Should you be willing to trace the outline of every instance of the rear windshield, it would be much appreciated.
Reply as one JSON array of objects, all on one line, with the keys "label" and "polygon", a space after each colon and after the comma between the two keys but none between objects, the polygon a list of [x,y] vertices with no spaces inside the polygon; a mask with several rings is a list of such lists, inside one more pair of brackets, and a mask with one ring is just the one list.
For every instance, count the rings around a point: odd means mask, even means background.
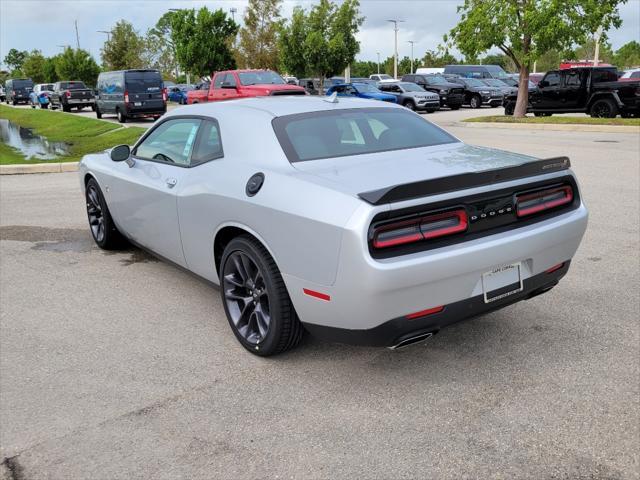
[{"label": "rear windshield", "polygon": [[295,162],[340,157],[388,151],[409,149],[458,142],[454,137],[415,114],[399,108],[368,108],[364,109],[348,109],[298,114],[279,117],[273,120],[274,130],[281,145],[290,162]]},{"label": "rear windshield", "polygon": [[14,89],[15,88],[33,87],[33,82],[30,80],[13,80],[12,84]]},{"label": "rear windshield", "polygon": [[60,82],[60,88],[64,90],[66,90],[85,89],[86,87],[84,83],[82,82]]},{"label": "rear windshield", "polygon": [[151,71],[149,72],[126,72],[125,77],[126,89],[128,92],[141,93],[149,93],[160,92],[162,85],[162,79],[159,72]]},{"label": "rear windshield", "polygon": [[270,71],[259,71],[257,72],[242,72],[238,74],[240,79],[240,83],[245,86],[251,85],[262,84],[285,84],[285,82],[280,75],[274,72]]}]

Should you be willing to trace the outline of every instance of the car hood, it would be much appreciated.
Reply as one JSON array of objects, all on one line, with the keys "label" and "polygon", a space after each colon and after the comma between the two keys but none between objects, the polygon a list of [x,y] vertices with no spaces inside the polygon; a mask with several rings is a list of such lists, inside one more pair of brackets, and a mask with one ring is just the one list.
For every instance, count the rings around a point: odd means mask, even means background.
[{"label": "car hood", "polygon": [[318,160],[298,162],[292,164],[297,170],[311,175],[322,183],[327,183],[344,192],[355,195],[364,192],[424,180],[428,180],[456,175],[510,167],[537,160],[533,157],[482,147],[472,146],[457,142],[438,146]]},{"label": "car hood", "polygon": [[425,92],[406,92],[401,95],[403,95],[407,97],[417,98],[438,99],[439,99],[439,97],[436,93],[430,92]]},{"label": "car hood", "polygon": [[303,87],[286,84],[254,84],[256,85],[241,86],[242,90],[246,92],[254,92],[258,94],[268,94],[277,91],[300,91],[305,92]]}]

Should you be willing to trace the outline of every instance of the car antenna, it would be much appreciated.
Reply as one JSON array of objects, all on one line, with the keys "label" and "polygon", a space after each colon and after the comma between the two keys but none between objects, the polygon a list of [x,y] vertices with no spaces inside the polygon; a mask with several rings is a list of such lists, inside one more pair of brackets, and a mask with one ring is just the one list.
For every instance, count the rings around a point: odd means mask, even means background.
[{"label": "car antenna", "polygon": [[330,96],[326,97],[323,99],[325,102],[332,103],[339,103],[337,92],[333,92]]}]

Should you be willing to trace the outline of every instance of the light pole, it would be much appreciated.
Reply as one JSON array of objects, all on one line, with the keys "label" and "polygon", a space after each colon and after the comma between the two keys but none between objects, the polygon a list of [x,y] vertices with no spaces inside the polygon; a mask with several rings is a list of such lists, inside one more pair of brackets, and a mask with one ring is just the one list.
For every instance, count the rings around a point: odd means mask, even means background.
[{"label": "light pole", "polygon": [[97,33],[103,33],[107,35],[107,41],[110,41],[111,31],[107,31],[99,30],[101,31],[97,31]]},{"label": "light pole", "polygon": [[407,42],[411,44],[411,72],[409,73],[413,74],[414,70],[414,45],[416,42],[411,40]]},{"label": "light pole", "polygon": [[393,22],[394,26],[395,41],[394,44],[394,79],[397,79],[398,55],[398,33],[399,29],[398,27],[398,23],[404,22],[404,20],[392,19],[386,21]]},{"label": "light pole", "polygon": [[237,12],[237,8],[236,7],[232,7],[230,8],[230,12],[232,15],[232,19],[234,22],[235,24],[235,13]]},{"label": "light pole", "polygon": [[601,25],[596,32],[594,37],[595,43],[595,49],[594,53],[593,66],[598,66],[599,62],[599,58],[600,42],[603,32],[603,29]]},{"label": "light pole", "polygon": [[380,52],[377,52],[377,73],[380,74]]}]

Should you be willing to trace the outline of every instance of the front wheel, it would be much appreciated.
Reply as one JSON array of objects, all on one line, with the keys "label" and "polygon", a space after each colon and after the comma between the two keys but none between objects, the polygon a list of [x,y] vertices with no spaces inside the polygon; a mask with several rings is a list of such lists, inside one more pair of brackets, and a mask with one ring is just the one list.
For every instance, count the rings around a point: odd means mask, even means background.
[{"label": "front wheel", "polygon": [[613,100],[608,98],[606,98],[595,101],[591,107],[590,112],[591,117],[596,118],[614,118],[617,116],[618,110],[617,106]]},{"label": "front wheel", "polygon": [[125,114],[123,113],[121,109],[118,109],[117,112],[117,118],[119,123],[125,123],[127,122],[127,118]]},{"label": "front wheel", "polygon": [[220,266],[221,292],[222,301],[228,321],[234,334],[243,347],[252,353],[261,356],[275,355],[295,347],[301,339],[304,331],[295,311],[278,268],[273,259],[263,245],[248,235],[243,235],[233,239],[224,250]]},{"label": "front wheel", "polygon": [[513,102],[508,102],[510,103],[505,104],[504,108],[505,112],[505,115],[510,116],[511,116],[514,114],[515,108],[515,103]]},{"label": "front wheel", "polygon": [[97,105],[96,105],[95,110],[97,120],[102,118],[102,113]]},{"label": "front wheel", "polygon": [[470,100],[470,104],[471,108],[476,109],[480,108],[482,105],[482,101],[480,96],[478,95],[474,95]]},{"label": "front wheel", "polygon": [[92,178],[87,182],[85,194],[87,213],[90,229],[95,242],[100,248],[107,250],[111,250],[120,248],[126,244],[126,241],[114,224],[104,197],[96,180]]},{"label": "front wheel", "polygon": [[410,100],[403,102],[403,106],[413,111],[415,111],[415,104]]}]

